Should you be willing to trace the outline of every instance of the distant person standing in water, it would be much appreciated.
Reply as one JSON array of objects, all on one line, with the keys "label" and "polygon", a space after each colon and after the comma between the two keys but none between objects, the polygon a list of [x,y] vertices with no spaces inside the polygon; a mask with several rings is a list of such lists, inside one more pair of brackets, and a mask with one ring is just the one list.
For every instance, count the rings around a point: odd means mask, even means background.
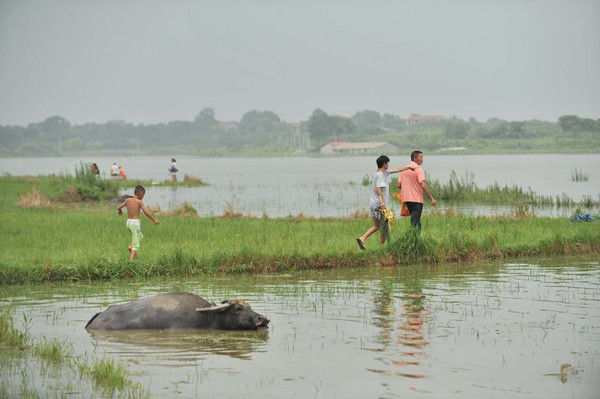
[{"label": "distant person standing in water", "polygon": [[381,224],[383,219],[381,214],[382,210],[386,210],[389,202],[389,188],[388,181],[390,173],[396,173],[405,171],[415,166],[410,165],[402,167],[389,170],[389,164],[390,160],[386,155],[382,155],[376,159],[378,170],[373,174],[371,195],[369,205],[370,214],[374,225],[368,229],[362,237],[355,238],[361,250],[366,250],[365,242],[367,238],[377,231],[380,231],[380,244],[384,244],[388,232],[381,228]]},{"label": "distant person standing in water", "polygon": [[96,162],[93,162],[91,168],[91,173],[94,175],[100,175],[98,166]]},{"label": "distant person standing in water", "polygon": [[177,182],[177,178],[176,174],[178,171],[176,160],[173,157],[171,160],[172,163],[170,168],[168,169],[171,174],[172,180],[172,182]]},{"label": "distant person standing in water", "polygon": [[124,168],[121,166],[119,166],[118,169],[119,169],[119,173],[121,177],[121,179],[126,180],[126,174]]},{"label": "distant person standing in water", "polygon": [[403,171],[398,179],[397,188],[402,189],[402,201],[406,204],[410,214],[411,222],[411,226],[421,229],[421,224],[420,220],[422,214],[424,198],[423,197],[423,191],[425,191],[433,206],[436,206],[437,202],[432,195],[426,183],[424,171],[421,167],[423,160],[423,152],[416,150],[411,153],[411,162],[410,166],[414,166],[411,170]]},{"label": "distant person standing in water", "polygon": [[113,164],[110,169],[111,178],[112,177],[118,177],[120,173],[119,167],[118,167],[116,163],[113,163]]}]

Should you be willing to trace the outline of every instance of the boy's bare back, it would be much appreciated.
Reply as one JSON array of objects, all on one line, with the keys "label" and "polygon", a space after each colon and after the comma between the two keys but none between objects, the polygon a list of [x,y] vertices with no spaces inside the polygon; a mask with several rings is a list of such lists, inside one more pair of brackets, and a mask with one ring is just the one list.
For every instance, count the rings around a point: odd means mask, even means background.
[{"label": "boy's bare back", "polygon": [[139,219],[140,213],[140,212],[144,206],[143,201],[135,197],[133,197],[125,200],[124,202],[127,209],[127,214],[129,219]]},{"label": "boy's bare back", "polygon": [[141,211],[156,224],[159,224],[159,222],[145,206],[140,198],[136,194],[133,197],[126,199],[123,203],[118,206],[118,214],[120,215],[123,213],[122,210],[123,207],[127,207],[128,219],[139,219],[140,211]]}]

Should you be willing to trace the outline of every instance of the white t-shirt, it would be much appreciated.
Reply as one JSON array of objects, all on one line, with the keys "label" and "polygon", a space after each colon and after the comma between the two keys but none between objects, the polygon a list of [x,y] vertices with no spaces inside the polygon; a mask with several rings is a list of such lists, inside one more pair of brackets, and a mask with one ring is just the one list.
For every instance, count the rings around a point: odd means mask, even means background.
[{"label": "white t-shirt", "polygon": [[389,203],[389,193],[388,180],[390,173],[387,169],[385,172],[375,172],[372,182],[372,192],[369,204],[370,209],[379,209],[382,204],[376,189],[378,186],[381,190],[387,207]]},{"label": "white t-shirt", "polygon": [[117,165],[115,164],[113,164],[110,169],[111,176],[112,175],[119,175],[119,169]]}]

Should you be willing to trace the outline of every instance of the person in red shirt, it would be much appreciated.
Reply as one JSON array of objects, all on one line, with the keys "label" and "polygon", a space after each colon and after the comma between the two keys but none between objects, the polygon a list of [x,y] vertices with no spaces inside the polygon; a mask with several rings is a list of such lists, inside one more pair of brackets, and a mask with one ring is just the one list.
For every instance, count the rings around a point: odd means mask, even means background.
[{"label": "person in red shirt", "polygon": [[432,195],[426,183],[424,171],[421,167],[423,160],[423,152],[416,150],[411,153],[411,158],[412,162],[409,166],[414,166],[414,170],[410,169],[403,171],[398,179],[397,188],[402,189],[402,200],[407,206],[410,213],[411,221],[411,226],[421,229],[421,223],[420,221],[423,208],[423,191],[425,191],[433,206],[436,206],[437,202]]}]

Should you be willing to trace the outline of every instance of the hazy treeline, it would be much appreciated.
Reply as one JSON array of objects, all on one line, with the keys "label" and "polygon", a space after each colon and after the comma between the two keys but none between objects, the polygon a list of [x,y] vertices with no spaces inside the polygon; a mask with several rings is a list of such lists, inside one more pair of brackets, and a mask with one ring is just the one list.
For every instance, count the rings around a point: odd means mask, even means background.
[{"label": "hazy treeline", "polygon": [[102,124],[92,123],[73,125],[62,116],[52,116],[43,121],[25,126],[0,126],[0,156],[56,156],[79,153],[108,154],[124,153],[149,155],[156,154],[223,155],[232,154],[261,155],[304,153],[316,152],[324,144],[332,140],[353,141],[387,141],[402,149],[419,148],[431,152],[460,147],[472,153],[516,152],[523,151],[546,152],[600,152],[600,119],[593,120],[571,115],[561,116],[557,122],[537,121],[507,121],[494,118],[481,122],[472,118],[467,121],[453,117],[440,121],[408,125],[407,120],[399,116],[370,110],[359,111],[350,117],[329,114],[317,108],[306,121],[291,123],[284,121],[273,111],[249,111],[238,121],[219,121],[213,108],[205,108],[191,121],[176,121],[150,125],[140,124],[136,125],[118,120]]}]

